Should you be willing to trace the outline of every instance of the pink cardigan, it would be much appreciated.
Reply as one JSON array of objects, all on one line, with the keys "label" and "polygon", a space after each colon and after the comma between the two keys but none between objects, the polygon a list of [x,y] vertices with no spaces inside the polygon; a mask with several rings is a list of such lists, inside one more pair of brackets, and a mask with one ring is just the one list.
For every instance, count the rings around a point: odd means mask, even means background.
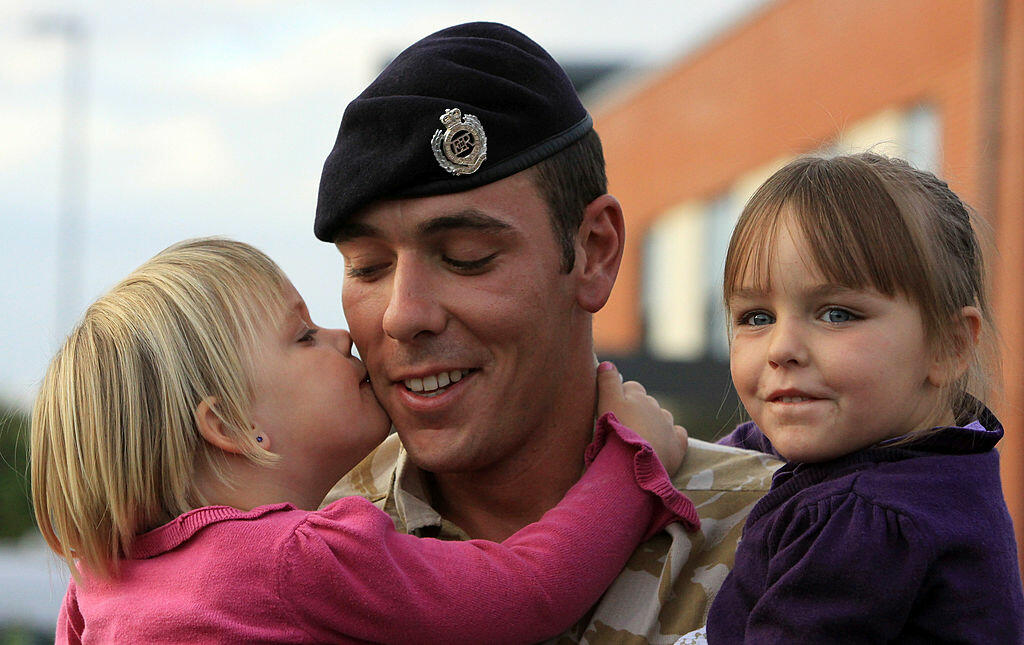
[{"label": "pink cardigan", "polygon": [[445,542],[399,534],[387,515],[362,498],[344,498],[314,513],[281,503],[244,512],[224,506],[199,508],[139,537],[117,580],[106,581],[83,574],[84,586],[70,583],[59,617],[56,640],[61,643],[158,642],[292,642],[513,643],[534,642],[560,633],[582,616],[612,582],[636,546],[670,521],[681,520],[692,530],[700,524],[691,501],[673,488],[649,445],[608,414],[599,420],[593,443],[587,449],[588,470],[559,505],[500,544],[481,540]]}]

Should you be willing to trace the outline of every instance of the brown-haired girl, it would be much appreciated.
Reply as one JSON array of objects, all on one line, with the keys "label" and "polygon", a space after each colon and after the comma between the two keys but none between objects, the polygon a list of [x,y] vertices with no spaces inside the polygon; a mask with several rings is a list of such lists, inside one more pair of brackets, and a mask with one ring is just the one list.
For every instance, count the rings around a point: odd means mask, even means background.
[{"label": "brown-haired girl", "polygon": [[[353,355],[347,332],[315,327],[297,291],[271,260],[251,246],[227,240],[205,239],[180,243],[157,255],[92,305],[51,363],[35,405],[32,424],[32,492],[38,523],[49,545],[68,562],[73,575],[56,625],[59,643],[236,642],[240,643],[321,642],[533,642],[556,634],[573,624],[612,582],[637,544],[674,518],[697,527],[695,508],[670,482],[651,446],[608,414],[599,418],[583,476],[557,507],[501,544],[483,541],[442,542],[397,533],[388,515],[361,498],[345,498],[316,510],[329,488],[386,436],[391,423],[373,395],[363,363]],[[623,384],[613,365],[598,367],[599,409],[619,413],[655,444],[670,470],[681,463],[683,431],[634,383]]]},{"label": "brown-haired girl", "polygon": [[747,203],[731,239],[724,274],[724,297],[729,316],[731,373],[736,390],[752,421],[737,428],[725,442],[775,452],[789,462],[774,476],[772,488],[749,515],[734,566],[710,610],[706,634],[711,643],[860,643],[1024,643],[1024,604],[1013,530],[1001,490],[996,445],[1004,430],[982,403],[993,366],[982,349],[993,341],[982,254],[968,210],[944,182],[897,159],[863,154],[796,160],[774,174]]}]

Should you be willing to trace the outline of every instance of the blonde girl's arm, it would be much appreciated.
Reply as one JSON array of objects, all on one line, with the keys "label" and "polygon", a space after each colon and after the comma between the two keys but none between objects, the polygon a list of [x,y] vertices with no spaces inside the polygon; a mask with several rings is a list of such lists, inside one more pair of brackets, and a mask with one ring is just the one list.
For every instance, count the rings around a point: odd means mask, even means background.
[{"label": "blonde girl's arm", "polygon": [[[593,443],[587,449],[588,470],[557,507],[501,543],[478,540],[451,542],[418,538],[396,532],[389,517],[361,498],[344,498],[313,515],[296,533],[281,573],[281,594],[313,639],[329,641],[347,637],[380,642],[512,643],[533,642],[559,634],[583,616],[620,572],[637,545],[662,529],[669,521],[680,521],[692,531],[699,523],[692,502],[673,488],[651,445],[609,415],[599,418]],[[601,375],[602,381],[622,386],[617,372]],[[657,408],[663,432],[677,433]]]}]

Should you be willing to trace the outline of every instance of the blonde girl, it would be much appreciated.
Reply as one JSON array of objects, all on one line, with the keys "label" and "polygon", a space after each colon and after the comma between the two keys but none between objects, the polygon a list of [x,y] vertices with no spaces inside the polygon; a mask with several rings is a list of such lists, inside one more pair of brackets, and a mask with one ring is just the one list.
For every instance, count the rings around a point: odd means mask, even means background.
[{"label": "blonde girl", "polygon": [[[585,475],[560,505],[501,544],[483,541],[449,543],[397,534],[388,516],[364,499],[348,497],[316,510],[329,488],[388,434],[390,422],[374,397],[362,361],[352,356],[347,332],[316,327],[294,287],[272,261],[251,246],[220,238],[182,242],[160,253],[90,306],[50,365],[35,405],[32,424],[32,492],[38,523],[50,547],[67,561],[73,575],[57,623],[58,642],[530,642],[557,634],[577,620],[611,582],[639,541],[675,518],[697,526],[692,503],[673,489],[651,446],[608,414],[599,419]],[[612,365],[602,365],[598,381],[602,411],[614,409],[658,445],[673,470],[681,460],[679,428],[635,386],[624,385]]]},{"label": "blonde girl", "polygon": [[730,322],[730,358],[733,383],[752,421],[737,428],[726,443],[776,452],[788,461],[775,476],[771,490],[749,514],[734,567],[710,610],[706,634],[710,643],[1024,643],[1024,610],[1014,534],[1001,490],[996,445],[1003,428],[982,402],[994,367],[983,348],[993,340],[983,258],[968,210],[944,182],[897,159],[864,155],[799,159],[777,172],[758,189],[744,209],[732,237],[725,266],[724,294]]}]

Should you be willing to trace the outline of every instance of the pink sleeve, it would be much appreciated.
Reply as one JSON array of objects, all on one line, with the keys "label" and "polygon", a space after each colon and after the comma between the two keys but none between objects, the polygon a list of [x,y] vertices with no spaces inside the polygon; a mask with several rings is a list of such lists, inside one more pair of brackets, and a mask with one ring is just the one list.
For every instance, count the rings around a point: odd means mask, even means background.
[{"label": "pink sleeve", "polygon": [[295,533],[281,576],[280,595],[290,601],[295,622],[303,624],[314,639],[328,641],[346,637],[382,642],[511,643],[533,642],[556,635],[574,624],[598,599],[619,572],[639,543],[672,521],[682,521],[692,530],[700,524],[692,502],[674,488],[650,446],[610,415],[600,418],[594,441],[587,451],[588,471],[556,507],[500,544],[481,540],[454,542],[418,538],[396,532],[389,517],[361,498],[343,498],[311,517]]},{"label": "pink sleeve", "polygon": [[60,609],[56,627],[55,643],[73,645],[82,643],[83,619],[78,609],[75,582],[71,580]]}]

